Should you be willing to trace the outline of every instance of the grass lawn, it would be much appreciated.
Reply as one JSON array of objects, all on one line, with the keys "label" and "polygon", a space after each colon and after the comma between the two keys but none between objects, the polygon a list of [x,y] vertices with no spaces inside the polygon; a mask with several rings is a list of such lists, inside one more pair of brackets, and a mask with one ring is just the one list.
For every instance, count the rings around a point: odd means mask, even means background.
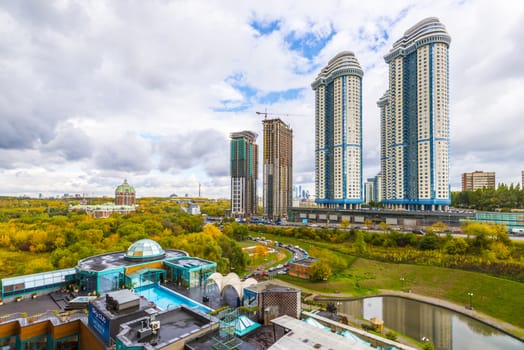
[{"label": "grass lawn", "polygon": [[[248,271],[256,268],[263,265],[266,269],[270,267],[276,266],[280,264],[283,264],[288,261],[292,258],[292,253],[285,249],[276,247],[267,247],[278,251],[275,253],[270,253],[265,256],[259,256],[255,257],[254,255],[250,257],[250,261],[247,267],[246,267]],[[247,247],[252,247],[257,245],[264,246],[261,244],[256,242],[250,241],[244,241],[239,243],[242,248]]]},{"label": "grass lawn", "polygon": [[438,267],[398,264],[386,263],[358,258],[349,270],[356,276],[368,276],[369,278],[360,280],[359,283],[363,289],[389,289],[393,290],[410,289],[413,293],[448,300],[459,305],[469,305],[469,292],[473,293],[472,302],[474,308],[486,314],[515,325],[524,329],[524,317],[522,313],[524,309],[524,300],[522,296],[524,285],[518,282],[473,272]]},{"label": "grass lawn", "polygon": [[[474,308],[483,313],[516,326],[524,329],[524,299],[522,295],[524,288],[523,283],[479,273],[455,269],[428,266],[388,263],[353,257],[334,252],[346,257],[349,267],[343,271],[332,276],[328,281],[316,282],[311,282],[289,276],[281,276],[277,277],[294,284],[307,291],[325,294],[348,294],[352,296],[365,296],[379,293],[379,290],[410,290],[414,293],[450,301],[459,305],[469,305],[470,300],[468,293],[473,293],[472,302]],[[279,241],[299,245],[309,251],[312,247],[329,249],[329,243],[309,242],[293,238],[276,237]]]}]

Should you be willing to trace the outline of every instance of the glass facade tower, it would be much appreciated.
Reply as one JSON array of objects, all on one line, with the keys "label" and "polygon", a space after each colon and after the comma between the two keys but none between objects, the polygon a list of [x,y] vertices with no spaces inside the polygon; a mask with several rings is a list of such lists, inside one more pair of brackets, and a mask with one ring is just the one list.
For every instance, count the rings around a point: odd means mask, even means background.
[{"label": "glass facade tower", "polygon": [[231,158],[231,215],[234,217],[248,217],[257,213],[257,193],[256,184],[258,176],[258,145],[255,143],[257,135],[250,131],[233,132],[230,135],[231,140],[230,144]]}]

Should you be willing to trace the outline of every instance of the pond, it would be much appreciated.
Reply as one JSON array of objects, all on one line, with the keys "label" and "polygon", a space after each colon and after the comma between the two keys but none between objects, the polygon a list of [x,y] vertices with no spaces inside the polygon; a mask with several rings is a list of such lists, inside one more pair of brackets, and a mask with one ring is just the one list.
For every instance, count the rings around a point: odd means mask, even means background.
[{"label": "pond", "polygon": [[386,327],[420,341],[427,339],[434,343],[436,350],[524,350],[524,343],[496,329],[469,317],[453,311],[414,300],[398,297],[387,297],[375,297],[356,300],[334,302],[340,314],[350,315],[356,318],[363,318],[368,320],[374,317],[382,318]]}]

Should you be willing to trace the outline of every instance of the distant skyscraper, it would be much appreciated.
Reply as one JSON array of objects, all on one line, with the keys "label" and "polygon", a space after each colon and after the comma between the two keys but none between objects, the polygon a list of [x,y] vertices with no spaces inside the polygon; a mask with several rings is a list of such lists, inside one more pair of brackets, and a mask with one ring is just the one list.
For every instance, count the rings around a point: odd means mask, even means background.
[{"label": "distant skyscraper", "polygon": [[402,208],[420,210],[445,210],[450,203],[449,173],[449,71],[448,49],[451,39],[444,26],[437,18],[427,18],[406,31],[403,37],[395,43],[389,53],[384,57],[389,66],[389,89],[378,102],[381,112],[382,131],[381,154],[381,169],[383,177],[383,203],[390,208]]},{"label": "distant skyscraper", "polygon": [[521,171],[521,189],[524,189],[524,171]]},{"label": "distant skyscraper", "polygon": [[367,204],[371,203],[370,202],[375,200],[375,190],[376,192],[374,178],[368,178],[366,182],[364,184],[364,202]]},{"label": "distant skyscraper", "polygon": [[250,131],[233,132],[230,135],[231,140],[230,144],[231,164],[231,214],[235,217],[244,217],[253,215],[257,213],[257,195],[256,184],[258,176],[258,147],[255,142],[257,135]]},{"label": "distant skyscraper", "polygon": [[287,217],[287,210],[292,204],[292,130],[280,119],[265,119],[263,122],[263,141],[264,145],[263,154],[263,209],[265,217],[276,219],[276,218]]},{"label": "distant skyscraper", "polygon": [[474,191],[478,189],[486,188],[490,188],[494,189],[496,185],[496,176],[495,172],[490,172],[476,171],[471,173],[463,173],[462,178],[462,191]]},{"label": "distant skyscraper", "polygon": [[363,72],[354,54],[348,50],[340,53],[330,60],[327,66],[323,68],[311,86],[315,92],[315,177],[316,203],[322,207],[337,208],[358,208],[363,201],[362,184],[362,84]]},{"label": "distant skyscraper", "polygon": [[382,188],[383,188],[382,178],[382,174],[380,173],[378,173],[374,178],[374,190],[375,188],[374,195],[374,201],[377,202],[381,202],[383,198],[383,192]]}]

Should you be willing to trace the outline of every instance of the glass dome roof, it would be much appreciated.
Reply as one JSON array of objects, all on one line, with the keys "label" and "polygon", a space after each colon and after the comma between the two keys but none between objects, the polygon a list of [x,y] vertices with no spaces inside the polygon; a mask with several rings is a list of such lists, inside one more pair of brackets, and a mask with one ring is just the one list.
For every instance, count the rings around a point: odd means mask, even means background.
[{"label": "glass dome roof", "polygon": [[137,259],[148,259],[165,256],[165,252],[160,245],[156,242],[152,240],[148,239],[142,239],[134,243],[129,247],[125,256],[126,258]]}]

